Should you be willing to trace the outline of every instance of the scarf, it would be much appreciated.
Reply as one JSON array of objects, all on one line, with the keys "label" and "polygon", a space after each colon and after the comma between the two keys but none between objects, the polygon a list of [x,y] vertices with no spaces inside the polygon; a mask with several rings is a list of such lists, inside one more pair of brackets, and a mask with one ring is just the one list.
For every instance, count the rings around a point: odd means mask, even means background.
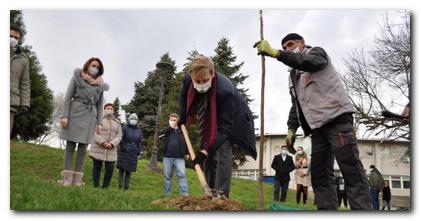
[{"label": "scarf", "polygon": [[[217,114],[216,91],[216,86],[217,76],[216,73],[212,80],[211,87],[207,93],[209,93],[208,98],[207,105],[207,109],[203,128],[204,132],[204,137],[203,139],[207,145],[206,147],[200,147],[205,149],[209,152],[213,147],[215,143],[217,135]],[[187,115],[186,124],[187,126],[191,124],[195,118],[197,114],[197,108],[194,107],[198,103],[198,99],[195,99],[198,92],[193,88],[193,83],[191,83],[188,90],[187,95]]]},{"label": "scarf", "polygon": [[85,81],[91,85],[95,85],[98,86],[103,84],[104,82],[102,77],[100,76],[95,79],[96,78],[93,78],[88,74],[83,71],[81,71],[81,76]]}]

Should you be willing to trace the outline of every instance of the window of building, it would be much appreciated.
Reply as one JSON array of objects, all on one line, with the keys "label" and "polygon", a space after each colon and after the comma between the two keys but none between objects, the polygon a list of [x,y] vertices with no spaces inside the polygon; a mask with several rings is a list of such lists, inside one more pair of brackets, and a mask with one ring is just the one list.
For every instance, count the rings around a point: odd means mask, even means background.
[{"label": "window of building", "polygon": [[383,159],[389,159],[390,157],[390,148],[382,146],[381,148],[380,146],[380,158]]},{"label": "window of building", "polygon": [[397,176],[392,176],[391,179],[391,183],[392,181],[391,187],[397,189],[401,189],[401,177]]},{"label": "window of building", "polygon": [[360,147],[362,155],[366,157],[373,157],[373,147],[371,146],[367,146],[365,145]]},{"label": "window of building", "polygon": [[410,177],[403,177],[403,188],[406,189],[410,189]]}]

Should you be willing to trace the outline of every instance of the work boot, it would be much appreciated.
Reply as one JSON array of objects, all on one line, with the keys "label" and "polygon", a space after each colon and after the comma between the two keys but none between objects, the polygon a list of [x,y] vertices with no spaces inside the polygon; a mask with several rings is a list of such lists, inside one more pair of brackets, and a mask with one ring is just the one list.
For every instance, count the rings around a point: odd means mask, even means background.
[{"label": "work boot", "polygon": [[83,174],[82,172],[74,172],[73,181],[73,185],[75,186],[79,186],[79,187],[85,184],[82,182]]},{"label": "work boot", "polygon": [[73,180],[73,171],[71,170],[63,170],[62,172],[61,170],[61,174],[63,178],[62,179],[57,181],[59,185],[66,186],[70,186],[72,184]]}]

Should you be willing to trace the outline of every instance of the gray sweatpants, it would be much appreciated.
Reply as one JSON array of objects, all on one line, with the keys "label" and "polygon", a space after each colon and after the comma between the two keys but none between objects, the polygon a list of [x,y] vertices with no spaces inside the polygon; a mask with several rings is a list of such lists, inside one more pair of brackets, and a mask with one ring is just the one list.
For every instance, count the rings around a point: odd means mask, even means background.
[{"label": "gray sweatpants", "polygon": [[232,173],[233,160],[232,153],[233,146],[231,142],[227,140],[217,151],[215,154],[209,156],[205,163],[205,172],[206,180],[210,188],[218,190],[223,191],[225,196],[228,198],[229,196],[230,188]]},{"label": "gray sweatpants", "polygon": [[[71,141],[67,141],[66,147],[64,155],[64,160],[63,164],[64,170],[73,170],[73,157],[76,147],[76,143]],[[85,158],[85,154],[87,149],[88,144],[84,144],[78,143],[76,158],[76,163],[74,171],[78,172],[82,172],[83,170]]]}]

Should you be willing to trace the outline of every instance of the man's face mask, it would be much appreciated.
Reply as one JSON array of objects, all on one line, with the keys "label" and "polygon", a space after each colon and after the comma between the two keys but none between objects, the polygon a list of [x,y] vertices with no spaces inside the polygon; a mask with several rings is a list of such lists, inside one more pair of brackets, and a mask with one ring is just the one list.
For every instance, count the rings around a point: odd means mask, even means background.
[{"label": "man's face mask", "polygon": [[212,79],[211,79],[205,83],[201,84],[198,84],[193,81],[192,80],[194,88],[196,89],[198,93],[206,93],[211,87],[211,85]]},{"label": "man's face mask", "polygon": [[14,48],[18,45],[19,41],[19,40],[14,37],[10,37],[10,47],[13,48]]},{"label": "man's face mask", "polygon": [[299,150],[298,149],[297,154],[302,155],[303,154],[303,150]]},{"label": "man's face mask", "polygon": [[297,47],[293,50],[292,51],[293,53],[297,53],[300,52],[300,48],[298,44]]},{"label": "man's face mask", "polygon": [[287,150],[283,149],[282,148],[281,153],[283,155],[285,155],[289,152]]},{"label": "man's face mask", "polygon": [[177,122],[176,120],[169,120],[169,124],[171,128],[172,127],[176,126]]},{"label": "man's face mask", "polygon": [[137,125],[137,122],[139,121],[135,120],[129,120],[130,125]]}]

